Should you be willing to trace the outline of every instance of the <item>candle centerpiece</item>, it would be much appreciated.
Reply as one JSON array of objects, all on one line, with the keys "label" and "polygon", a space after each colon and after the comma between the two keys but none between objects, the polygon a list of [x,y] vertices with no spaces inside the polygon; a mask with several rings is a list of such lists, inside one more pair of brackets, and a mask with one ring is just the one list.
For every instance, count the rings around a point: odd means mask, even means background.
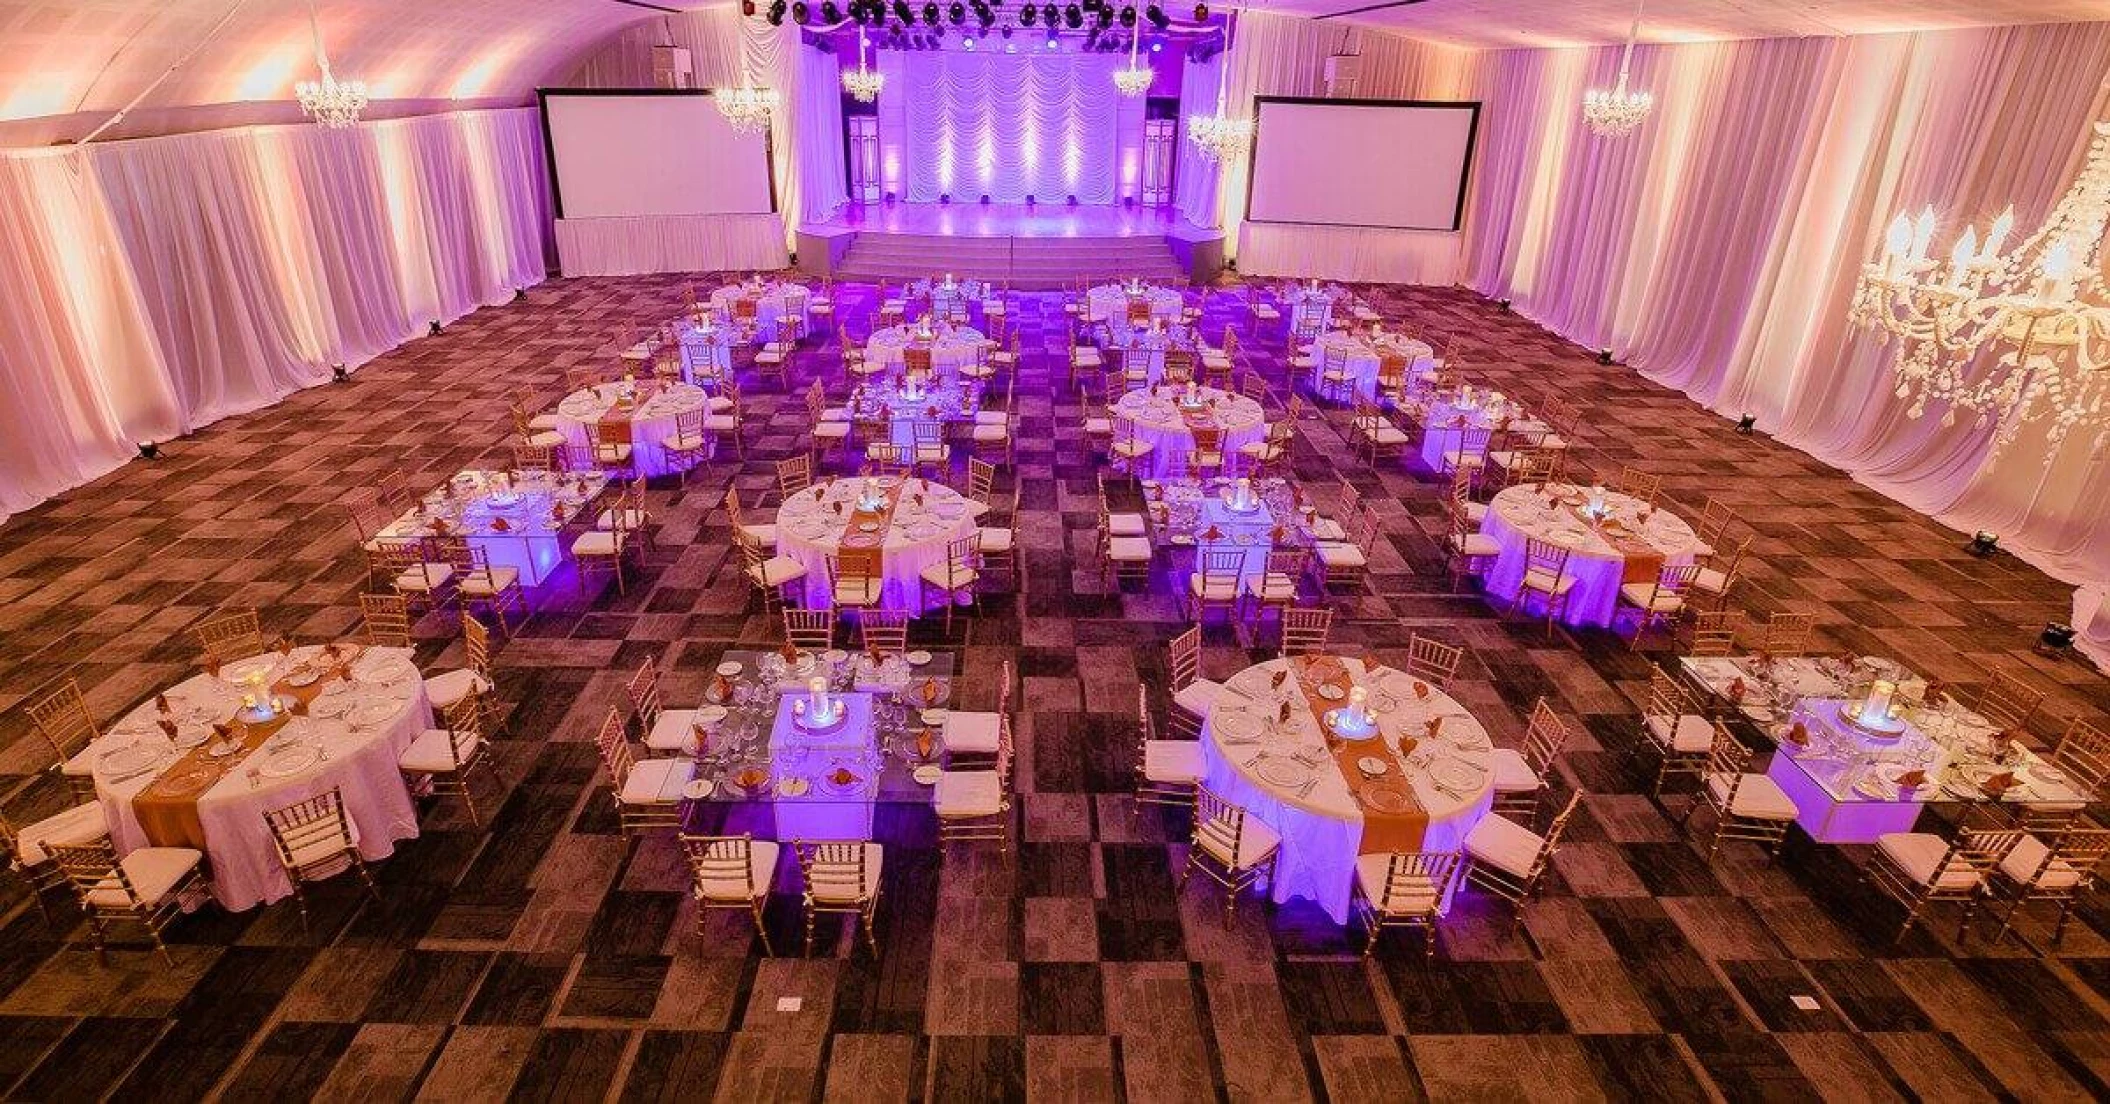
[{"label": "candle centerpiece", "polygon": [[268,722],[276,718],[278,711],[275,698],[264,690],[263,676],[259,673],[252,673],[243,680],[247,688],[242,695],[242,707],[239,715],[242,720],[252,723]]},{"label": "candle centerpiece", "polygon": [[867,476],[863,481],[857,501],[858,508],[863,511],[876,511],[884,506],[884,496],[876,478]]},{"label": "candle centerpiece", "polygon": [[1184,409],[1191,410],[1200,409],[1204,404],[1198,382],[1189,380],[1178,400],[1178,405]]},{"label": "candle centerpiece", "polygon": [[1606,488],[1601,485],[1593,485],[1588,488],[1586,500],[1581,508],[1581,514],[1594,523],[1600,523],[1610,516],[1611,510],[1606,497],[1607,493]]},{"label": "candle centerpiece", "polygon": [[1885,679],[1875,679],[1863,699],[1840,709],[1841,716],[1850,724],[1866,733],[1881,736],[1893,737],[1904,734],[1909,725],[1895,710],[1896,682]]},{"label": "candle centerpiece", "polygon": [[1368,692],[1363,686],[1358,685],[1350,687],[1347,705],[1327,712],[1327,724],[1338,737],[1350,740],[1367,739],[1376,735],[1379,729],[1368,705]]},{"label": "candle centerpiece", "polygon": [[802,703],[803,709],[793,709],[800,726],[810,731],[826,731],[840,726],[846,720],[847,710],[843,701],[829,692],[828,678],[823,675],[816,675],[809,680],[807,693]]},{"label": "candle centerpiece", "polygon": [[1240,477],[1232,484],[1227,501],[1227,507],[1235,512],[1248,513],[1255,511],[1261,503],[1254,492],[1250,477]]}]

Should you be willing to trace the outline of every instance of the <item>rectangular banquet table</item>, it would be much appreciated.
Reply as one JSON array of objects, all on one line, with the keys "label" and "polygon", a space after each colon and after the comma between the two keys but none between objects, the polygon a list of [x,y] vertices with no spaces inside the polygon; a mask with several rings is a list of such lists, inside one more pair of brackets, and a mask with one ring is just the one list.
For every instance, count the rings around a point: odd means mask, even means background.
[{"label": "rectangular banquet table", "polygon": [[540,585],[562,563],[565,553],[562,531],[594,503],[610,481],[605,473],[496,472],[471,470],[461,472],[376,534],[377,538],[421,538],[448,535],[466,536],[471,546],[483,552],[490,566],[516,569],[524,586]]}]

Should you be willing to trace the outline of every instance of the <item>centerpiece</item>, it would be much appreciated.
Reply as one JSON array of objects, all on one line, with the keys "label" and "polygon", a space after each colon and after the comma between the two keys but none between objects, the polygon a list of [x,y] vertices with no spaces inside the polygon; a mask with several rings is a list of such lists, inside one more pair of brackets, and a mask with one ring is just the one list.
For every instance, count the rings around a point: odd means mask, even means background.
[{"label": "centerpiece", "polygon": [[1600,524],[1611,516],[1612,510],[1607,500],[1607,489],[1601,485],[1592,485],[1588,489],[1584,503],[1579,508],[1579,514],[1594,524]]},{"label": "centerpiece", "polygon": [[867,476],[863,481],[857,501],[857,506],[860,511],[871,512],[883,508],[885,501],[883,492],[876,478]]},{"label": "centerpiece", "polygon": [[1892,738],[1902,735],[1909,727],[1907,722],[1896,713],[1895,702],[1897,687],[1896,682],[1885,679],[1875,679],[1871,684],[1864,698],[1841,709],[1840,714],[1850,725],[1868,734]]},{"label": "centerpiece", "polygon": [[799,727],[811,732],[828,732],[842,726],[847,719],[847,709],[841,699],[830,695],[827,676],[817,675],[809,680],[806,698],[793,701],[794,718]]},{"label": "centerpiece", "polygon": [[1192,411],[1201,409],[1205,404],[1199,385],[1196,381],[1190,380],[1177,400],[1178,405],[1184,410]]},{"label": "centerpiece", "polygon": [[1326,713],[1326,723],[1335,735],[1346,740],[1361,740],[1373,737],[1378,734],[1378,726],[1368,706],[1368,691],[1358,684],[1349,690],[1347,704]]},{"label": "centerpiece", "polygon": [[1249,477],[1239,477],[1232,485],[1227,494],[1226,503],[1227,508],[1237,513],[1252,513],[1260,507],[1261,501],[1254,491]]}]

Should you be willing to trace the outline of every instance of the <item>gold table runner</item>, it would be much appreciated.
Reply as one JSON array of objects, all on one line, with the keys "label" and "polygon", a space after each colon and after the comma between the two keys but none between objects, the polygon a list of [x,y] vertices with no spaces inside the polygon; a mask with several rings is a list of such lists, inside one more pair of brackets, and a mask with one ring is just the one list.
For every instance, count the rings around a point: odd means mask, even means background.
[{"label": "gold table runner", "polygon": [[[892,518],[906,485],[906,479],[889,487],[881,487],[882,506],[869,510],[859,508],[858,503],[862,496],[861,490],[851,498],[840,543],[844,547],[883,547],[892,522]],[[876,529],[869,533],[859,532],[858,527],[865,523],[876,523]]]},{"label": "gold table runner", "polygon": [[[1334,685],[1344,692],[1338,707],[1345,707],[1353,681],[1345,660],[1331,655],[1316,655],[1290,660],[1299,686],[1321,729],[1322,736],[1344,782],[1363,813],[1364,826],[1359,854],[1421,851],[1429,818],[1405,775],[1403,759],[1391,751],[1381,736],[1359,741],[1345,741],[1332,736],[1324,715],[1332,708],[1318,693],[1320,686]],[[1387,762],[1387,771],[1375,777],[1366,776],[1356,764],[1358,759],[1373,756]],[[1379,792],[1394,795],[1399,805],[1388,809],[1373,807],[1369,796]],[[1402,737],[1402,750],[1412,750],[1412,737]]]}]

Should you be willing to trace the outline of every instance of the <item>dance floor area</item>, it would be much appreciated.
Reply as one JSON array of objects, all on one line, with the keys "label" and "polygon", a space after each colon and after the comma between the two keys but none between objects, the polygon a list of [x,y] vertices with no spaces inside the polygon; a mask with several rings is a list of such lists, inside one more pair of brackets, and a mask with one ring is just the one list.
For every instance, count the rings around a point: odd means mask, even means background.
[{"label": "dance floor area", "polygon": [[[955,702],[987,710],[1005,660],[1022,674],[1014,845],[939,847],[927,808],[881,817],[886,856],[875,953],[824,921],[813,956],[801,958],[798,887],[782,879],[765,917],[779,956],[763,957],[743,913],[713,913],[699,935],[684,856],[669,836],[624,842],[595,750],[594,731],[642,660],[662,663],[669,700],[694,701],[728,648],[774,648],[782,633],[745,586],[722,502],[730,484],[748,501],[774,496],[774,461],[807,448],[806,401],[773,383],[748,388],[746,453],[652,482],[655,543],[623,593],[581,595],[568,564],[531,595],[532,614],[496,652],[498,779],[480,828],[453,801],[422,808],[420,835],[374,866],[380,902],[343,876],[310,893],[308,926],[290,902],[234,913],[210,906],[168,928],[174,967],[125,942],[99,968],[86,925],[55,895],[49,924],[10,878],[0,939],[0,1096],[294,1099],[961,1099],[1191,1100],[1944,1098],[2079,1099],[2110,1095],[2110,910],[2093,890],[2052,958],[1958,929],[1946,911],[1892,945],[1903,912],[1860,880],[1867,851],[1791,837],[1782,858],[1732,842],[1712,862],[1683,826],[1690,785],[1656,800],[1635,714],[1661,650],[1593,629],[1560,634],[1452,587],[1443,552],[1445,484],[1410,460],[1371,467],[1351,447],[1346,408],[1314,409],[1299,426],[1293,475],[1311,487],[1345,481],[1385,519],[1367,591],[1335,597],[1334,644],[1394,662],[1417,630],[1470,649],[1451,693],[1513,748],[1538,697],[1580,723],[1559,761],[1555,791],[1587,794],[1520,926],[1504,903],[1468,889],[1443,922],[1434,960],[1396,931],[1367,959],[1362,938],[1299,899],[1271,908],[1249,895],[1226,921],[1215,885],[1174,883],[1186,851],[1186,816],[1132,801],[1136,687],[1166,685],[1165,643],[1187,626],[1169,570],[1148,587],[1105,583],[1095,553],[1096,465],[1064,374],[1066,322],[1055,295],[1016,295],[1023,356],[1016,388],[1025,594],[990,594],[946,636],[941,617],[918,618],[910,643],[960,655]],[[10,812],[57,809],[68,800],[17,706],[69,672],[98,716],[113,717],[197,666],[188,628],[217,609],[255,607],[272,633],[318,642],[358,633],[367,566],[338,500],[394,471],[418,491],[464,469],[507,465],[515,392],[555,402],[570,367],[607,363],[617,322],[675,317],[688,281],[668,278],[554,280],[265,411],[226,420],[0,525],[0,773]],[[1968,555],[1964,538],[1818,464],[1460,289],[1359,287],[1389,321],[1446,337],[1468,378],[1534,404],[1559,394],[1586,412],[1575,458],[1594,471],[1646,468],[1685,514],[1723,498],[1757,533],[1734,606],[1817,615],[1817,649],[1906,657],[1927,677],[1970,686],[2009,670],[2049,693],[2039,726],[2110,715],[2110,683],[2087,667],[2030,653],[2038,627],[2070,614],[2071,589],[2009,558]],[[1219,679],[1273,653],[1210,623],[1202,671]],[[459,666],[461,630],[450,612],[417,625],[421,668]],[[1292,389],[1280,330],[1245,347],[1279,395]],[[840,391],[835,351],[807,343],[791,367],[800,390],[824,361]],[[1249,327],[1243,306],[1218,295],[1202,328]],[[873,289],[838,284],[839,313],[864,318]]]}]

